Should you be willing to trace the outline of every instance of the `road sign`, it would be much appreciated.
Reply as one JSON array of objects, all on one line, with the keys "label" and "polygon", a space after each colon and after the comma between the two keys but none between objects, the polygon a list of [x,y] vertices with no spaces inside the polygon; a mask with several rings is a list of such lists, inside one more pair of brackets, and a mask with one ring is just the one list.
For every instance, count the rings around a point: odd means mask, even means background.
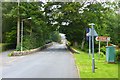
[{"label": "road sign", "polygon": [[110,37],[102,36],[98,36],[97,38],[96,36],[96,41],[101,41],[106,42],[110,41]]},{"label": "road sign", "polygon": [[[89,28],[89,33],[86,34],[86,36],[92,36],[91,28]],[[94,28],[93,29],[93,36],[98,36],[98,35]]]},{"label": "road sign", "polygon": [[100,43],[103,42],[107,42],[107,47],[108,45],[109,40],[110,42],[110,37],[102,36],[98,36],[97,38],[96,36],[96,41],[99,41],[99,59],[100,57]]}]

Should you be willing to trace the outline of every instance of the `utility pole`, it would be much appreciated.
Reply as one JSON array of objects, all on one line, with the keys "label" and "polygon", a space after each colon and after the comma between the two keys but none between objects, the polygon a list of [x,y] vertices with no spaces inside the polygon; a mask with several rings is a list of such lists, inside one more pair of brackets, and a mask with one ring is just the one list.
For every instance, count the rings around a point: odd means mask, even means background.
[{"label": "utility pole", "polygon": [[21,1],[18,0],[18,14],[17,27],[17,47],[20,43],[20,22],[19,9],[19,2]]}]

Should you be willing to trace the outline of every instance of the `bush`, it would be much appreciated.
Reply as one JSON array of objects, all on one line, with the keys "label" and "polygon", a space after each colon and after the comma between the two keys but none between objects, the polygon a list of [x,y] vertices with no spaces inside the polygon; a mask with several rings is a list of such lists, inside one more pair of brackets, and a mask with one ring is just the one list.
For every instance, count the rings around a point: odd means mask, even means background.
[{"label": "bush", "polygon": [[12,29],[10,32],[6,32],[5,34],[5,38],[4,42],[7,43],[16,43],[16,29]]},{"label": "bush", "polygon": [[[23,41],[23,45],[22,46],[24,52],[24,50],[28,50],[32,49],[37,48],[44,45],[45,44],[45,40],[44,39],[37,36],[38,35],[32,34],[34,35],[29,36],[31,35],[25,35]],[[16,49],[18,51],[22,50],[21,49],[21,44],[17,46]]]},{"label": "bush", "polygon": [[118,50],[116,50],[116,60],[119,61],[120,61],[120,49]]},{"label": "bush", "polygon": [[[16,51],[21,51],[21,44],[16,47]],[[24,44],[22,47],[23,51],[26,50],[28,49],[24,47]]]},{"label": "bush", "polygon": [[0,47],[2,47],[2,51],[5,51],[10,49],[14,49],[16,45],[15,44],[7,43],[2,43]]},{"label": "bush", "polygon": [[8,54],[8,58],[9,57],[13,56],[13,52],[12,52]]},{"label": "bush", "polygon": [[100,51],[104,53],[105,55],[106,53],[106,47],[102,46],[100,49]]},{"label": "bush", "polygon": [[[45,34],[43,35],[36,33],[32,33],[32,35],[24,35],[22,49],[23,47],[23,51],[32,49],[40,47],[44,45],[53,41],[55,42],[59,42],[60,44],[61,40],[61,35],[60,37],[59,32],[55,32],[57,31],[53,32],[46,37],[48,38],[44,37],[47,36]],[[16,49],[17,51],[21,51],[21,44],[17,46]]]},{"label": "bush", "polygon": [[[105,57],[105,54],[102,52],[100,52],[100,57],[101,58]],[[97,53],[98,55],[99,53],[99,52]]]},{"label": "bush", "polygon": [[118,43],[118,47],[120,47],[120,43]]},{"label": "bush", "polygon": [[[87,44],[85,44],[84,47],[83,51],[87,52],[88,53],[89,52],[89,48]],[[91,48],[91,50],[92,50],[92,49]]]}]

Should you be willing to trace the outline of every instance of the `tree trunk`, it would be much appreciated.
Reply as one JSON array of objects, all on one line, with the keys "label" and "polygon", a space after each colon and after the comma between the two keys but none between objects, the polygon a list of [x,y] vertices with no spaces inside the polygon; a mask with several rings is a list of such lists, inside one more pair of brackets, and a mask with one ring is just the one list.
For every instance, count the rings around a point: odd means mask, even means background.
[{"label": "tree trunk", "polygon": [[81,49],[84,49],[85,39],[84,37],[81,44]]},{"label": "tree trunk", "polygon": [[81,45],[81,49],[83,50],[84,49],[85,41],[85,36],[86,32],[84,31],[83,37]]},{"label": "tree trunk", "polygon": [[79,46],[78,45],[77,41],[75,41],[74,44],[75,47]]}]

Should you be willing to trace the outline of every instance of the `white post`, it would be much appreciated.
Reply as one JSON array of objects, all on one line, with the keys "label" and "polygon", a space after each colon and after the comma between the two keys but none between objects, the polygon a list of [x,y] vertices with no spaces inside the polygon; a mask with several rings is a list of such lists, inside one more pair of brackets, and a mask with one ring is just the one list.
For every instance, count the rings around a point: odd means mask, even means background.
[{"label": "white post", "polygon": [[99,42],[99,60],[100,58],[100,40]]},{"label": "white post", "polygon": [[90,59],[91,49],[91,36],[89,36],[89,57]]}]

